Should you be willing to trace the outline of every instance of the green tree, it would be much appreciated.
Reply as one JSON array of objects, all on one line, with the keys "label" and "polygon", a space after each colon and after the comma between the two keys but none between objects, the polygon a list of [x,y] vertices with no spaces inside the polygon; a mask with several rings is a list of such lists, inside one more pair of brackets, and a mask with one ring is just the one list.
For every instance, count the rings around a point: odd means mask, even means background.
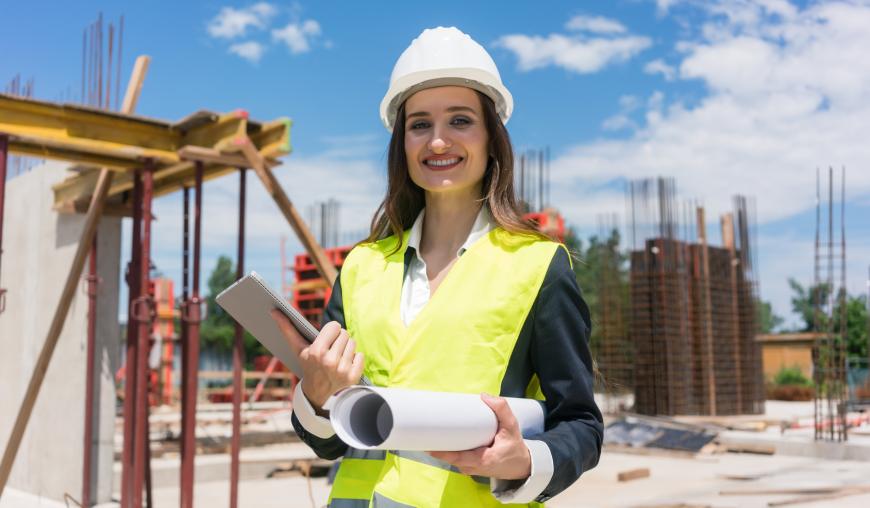
[{"label": "green tree", "polygon": [[[215,267],[211,273],[207,282],[209,291],[206,297],[206,316],[201,325],[200,335],[203,345],[225,351],[232,350],[235,334],[235,322],[232,317],[217,304],[215,299],[218,294],[235,282],[236,278],[236,269],[231,259],[225,256],[220,256]],[[267,350],[251,335],[245,330],[243,340],[246,358],[249,363],[255,355],[269,354]]]},{"label": "green tree", "polygon": [[[843,306],[845,302],[845,331],[848,357],[867,358],[868,352],[868,317],[865,296],[849,296],[842,290],[835,298],[833,313],[834,333],[841,333],[843,325],[840,318]],[[818,329],[822,331],[827,330],[830,318],[823,312],[831,296],[831,288],[824,283],[806,289],[799,283],[793,279],[789,279],[789,283],[793,291],[792,306],[794,312],[801,316],[804,322],[802,331],[814,331],[814,319],[818,319]],[[817,303],[819,311],[816,318]]]},{"label": "green tree", "polygon": [[816,316],[816,309],[823,309],[830,297],[831,290],[829,285],[824,282],[806,289],[798,282],[794,278],[789,278],[788,282],[792,290],[793,294],[791,301],[793,311],[800,316],[803,321],[804,325],[800,331],[808,332],[814,330],[815,319],[819,319],[819,328],[824,329],[827,325],[827,321],[823,312],[819,312],[818,316]]},{"label": "green tree", "polygon": [[760,333],[771,333],[783,323],[783,318],[773,312],[770,302],[764,301],[760,299],[756,299],[756,307],[757,325]]}]

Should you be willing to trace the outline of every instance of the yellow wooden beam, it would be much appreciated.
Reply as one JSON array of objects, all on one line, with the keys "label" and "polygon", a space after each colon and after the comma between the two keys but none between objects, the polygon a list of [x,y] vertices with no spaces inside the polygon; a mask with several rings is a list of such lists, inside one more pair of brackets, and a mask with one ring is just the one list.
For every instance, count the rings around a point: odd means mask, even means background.
[{"label": "yellow wooden beam", "polygon": [[[206,129],[214,136],[211,140],[217,145],[227,147],[223,151],[210,147],[191,145],[184,146],[174,153],[174,161],[156,160],[154,177],[156,197],[193,184],[194,159],[206,162],[204,179],[209,180],[234,171],[248,160],[236,152],[229,151],[235,147],[228,146],[220,136],[238,132],[243,129],[255,131],[252,140],[257,150],[266,161],[267,167],[274,167],[281,163],[276,158],[290,153],[290,119],[282,118],[263,124],[248,122],[244,115],[232,113],[204,119],[209,123],[201,123],[186,132],[184,138],[201,142],[208,141]],[[62,212],[80,209],[82,203],[87,203],[96,183],[96,170],[81,169],[78,174],[55,184],[53,188],[55,193],[54,208]],[[113,197],[132,189],[133,181],[131,172],[117,174],[113,180],[108,196]],[[141,167],[140,161],[129,167]],[[185,120],[178,125],[191,121]]]}]

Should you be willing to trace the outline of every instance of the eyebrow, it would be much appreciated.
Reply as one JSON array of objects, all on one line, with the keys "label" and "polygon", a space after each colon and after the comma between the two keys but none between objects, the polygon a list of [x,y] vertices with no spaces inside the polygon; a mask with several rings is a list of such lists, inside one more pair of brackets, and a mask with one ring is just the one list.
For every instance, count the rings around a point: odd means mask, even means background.
[{"label": "eyebrow", "polygon": [[[467,106],[452,106],[446,109],[447,112],[466,111],[471,113],[477,115],[476,111],[472,108]],[[431,113],[424,111],[419,111],[408,114],[406,118],[429,116]]]}]

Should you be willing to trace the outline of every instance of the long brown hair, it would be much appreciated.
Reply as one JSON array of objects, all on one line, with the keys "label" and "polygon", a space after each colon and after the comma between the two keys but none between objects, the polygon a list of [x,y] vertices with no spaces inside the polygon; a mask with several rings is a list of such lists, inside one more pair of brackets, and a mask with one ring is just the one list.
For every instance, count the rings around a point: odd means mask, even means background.
[{"label": "long brown hair", "polygon": [[[549,239],[528,221],[523,219],[514,188],[514,162],[513,151],[509,135],[498,115],[493,102],[488,96],[476,91],[482,106],[484,123],[489,136],[488,151],[490,156],[482,183],[483,200],[496,224],[505,230],[514,233]],[[424,190],[412,181],[409,173],[404,143],[405,129],[405,102],[398,109],[388,151],[388,183],[386,195],[373,217],[367,242],[373,242],[394,235],[400,239],[405,229],[409,229],[425,205]],[[394,253],[401,249],[401,242],[397,242]]]}]

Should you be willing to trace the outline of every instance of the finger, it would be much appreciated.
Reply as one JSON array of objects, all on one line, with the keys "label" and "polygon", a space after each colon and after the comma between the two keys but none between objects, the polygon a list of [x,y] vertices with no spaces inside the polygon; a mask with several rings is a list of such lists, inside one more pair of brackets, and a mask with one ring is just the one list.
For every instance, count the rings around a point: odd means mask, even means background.
[{"label": "finger", "polygon": [[329,367],[333,368],[337,368],[349,340],[349,336],[346,331],[342,329],[336,339],[332,344],[324,357],[324,364]]},{"label": "finger", "polygon": [[333,343],[339,336],[341,329],[340,325],[336,321],[331,321],[323,326],[315,340],[311,345],[311,350],[310,354],[320,357],[326,354]]},{"label": "finger", "polygon": [[502,397],[494,397],[487,394],[482,394],[481,398],[494,412],[498,421],[499,429],[504,429],[512,433],[519,433],[519,426],[517,420],[506,400]]},{"label": "finger", "polygon": [[354,355],[352,364],[351,368],[350,379],[355,383],[359,382],[360,378],[361,378],[364,371],[364,354],[360,352],[356,352]]},{"label": "finger", "polygon": [[303,350],[309,346],[309,344],[299,333],[282,312],[277,309],[273,309],[270,313],[271,317],[275,321],[288,344],[296,355],[299,356]]},{"label": "finger", "polygon": [[345,346],[340,358],[338,368],[338,372],[351,372],[354,358],[355,354],[355,348],[356,344],[352,339],[348,338]]}]

